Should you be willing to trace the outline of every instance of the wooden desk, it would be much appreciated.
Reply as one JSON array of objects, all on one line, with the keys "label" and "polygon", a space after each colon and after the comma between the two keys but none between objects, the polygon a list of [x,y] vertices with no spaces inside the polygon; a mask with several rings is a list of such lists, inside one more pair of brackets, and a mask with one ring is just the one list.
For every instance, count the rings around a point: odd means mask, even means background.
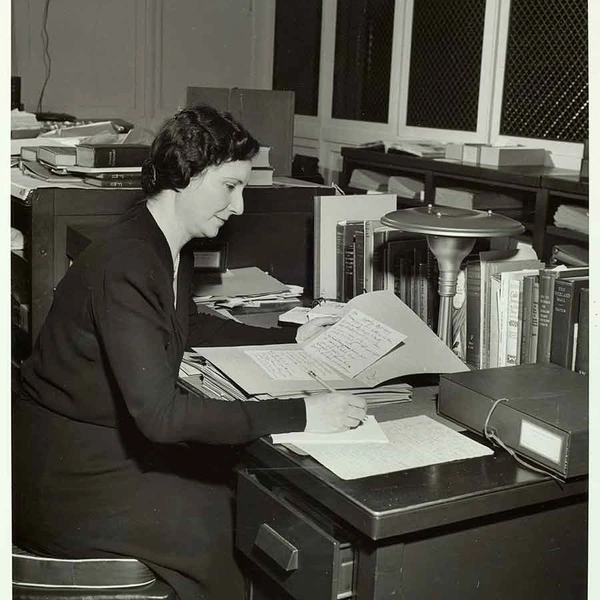
[{"label": "wooden desk", "polygon": [[[274,598],[322,599],[351,597],[366,600],[389,598],[410,600],[470,598],[553,599],[559,600],[585,598],[587,582],[587,477],[559,485],[552,479],[520,467],[507,453],[499,449],[491,456],[350,481],[341,480],[311,458],[300,456],[262,439],[248,447],[246,466],[239,471],[236,545],[245,557],[254,600]],[[388,406],[380,420],[433,412],[435,401],[417,398],[411,405]],[[298,567],[285,571],[272,557],[285,562],[292,552],[296,547]],[[283,538],[279,539],[263,527],[261,544],[269,553],[257,548],[256,537],[263,523]]]}]

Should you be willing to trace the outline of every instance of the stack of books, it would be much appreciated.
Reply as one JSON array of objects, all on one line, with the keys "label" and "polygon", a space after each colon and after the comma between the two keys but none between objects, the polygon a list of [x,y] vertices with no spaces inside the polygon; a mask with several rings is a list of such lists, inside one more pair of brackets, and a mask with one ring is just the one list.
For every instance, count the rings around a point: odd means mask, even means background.
[{"label": "stack of books", "polygon": [[258,152],[252,160],[252,168],[248,185],[253,186],[269,186],[273,185],[273,176],[274,170],[270,163],[269,155],[270,151],[270,147],[266,146],[261,146]]},{"label": "stack of books", "polygon": [[58,183],[64,183],[77,181],[97,187],[110,188],[141,188],[141,166],[149,153],[149,146],[144,144],[117,143],[113,144],[97,143],[81,143],[75,147],[55,142],[51,144],[36,146],[23,146],[20,157],[21,169],[37,178]]}]

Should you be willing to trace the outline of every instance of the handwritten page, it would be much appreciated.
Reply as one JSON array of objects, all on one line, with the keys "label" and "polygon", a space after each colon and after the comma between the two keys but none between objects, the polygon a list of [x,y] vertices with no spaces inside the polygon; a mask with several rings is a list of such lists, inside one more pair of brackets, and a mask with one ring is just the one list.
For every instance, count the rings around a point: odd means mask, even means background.
[{"label": "handwritten page", "polygon": [[295,432],[280,434],[272,434],[271,437],[274,444],[292,444],[297,445],[302,444],[304,449],[308,448],[315,444],[358,444],[369,443],[386,444],[390,441],[375,418],[370,414],[364,422],[357,427],[353,429],[337,433],[321,433]]},{"label": "handwritten page", "polygon": [[443,463],[489,455],[493,454],[493,450],[426,416],[420,415],[412,417],[380,423],[381,428],[390,440],[390,444],[305,444],[301,442],[295,442],[295,446],[307,453],[343,480],[349,480]]},{"label": "handwritten page", "polygon": [[356,309],[352,309],[337,322],[322,333],[303,345],[304,350],[311,356],[326,363],[345,375],[349,377],[354,377],[370,366],[404,340],[406,336],[400,332]]}]

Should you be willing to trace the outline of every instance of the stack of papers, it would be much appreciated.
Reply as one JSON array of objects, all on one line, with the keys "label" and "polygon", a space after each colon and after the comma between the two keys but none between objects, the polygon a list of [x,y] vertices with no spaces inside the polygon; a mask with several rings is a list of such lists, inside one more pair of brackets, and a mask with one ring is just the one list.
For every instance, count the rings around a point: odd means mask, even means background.
[{"label": "stack of papers", "polygon": [[37,130],[41,129],[41,125],[38,121],[36,115],[25,111],[21,111],[17,109],[13,109],[11,112],[11,131],[22,130]]},{"label": "stack of papers", "polygon": [[257,267],[244,267],[246,268],[230,269],[223,273],[211,274],[202,273],[195,285],[194,300],[197,305],[202,305],[217,309],[246,309],[263,307],[273,309],[288,305],[299,304],[298,298],[303,294],[303,287],[283,284]]},{"label": "stack of papers", "polygon": [[[194,351],[230,379],[249,396],[263,397],[267,394],[273,397],[287,397],[324,392],[326,387],[311,377],[308,372],[312,371],[332,388],[354,392],[374,389],[378,392],[384,392],[382,385],[396,382],[403,376],[421,373],[443,373],[469,370],[466,366],[415,313],[390,291],[377,291],[357,296],[347,303],[344,314],[337,323],[324,329],[322,333],[301,344],[277,344],[253,346],[194,348]],[[411,388],[405,387],[401,392],[408,396]]]},{"label": "stack of papers", "polygon": [[565,228],[589,235],[589,210],[585,207],[573,205],[560,205],[556,211],[554,218],[554,224],[558,227]]},{"label": "stack of papers", "polygon": [[346,303],[342,302],[328,300],[324,300],[319,304],[313,308],[305,307],[295,307],[280,315],[278,321],[284,323],[292,323],[301,325],[313,319],[321,317],[341,317],[346,308]]}]

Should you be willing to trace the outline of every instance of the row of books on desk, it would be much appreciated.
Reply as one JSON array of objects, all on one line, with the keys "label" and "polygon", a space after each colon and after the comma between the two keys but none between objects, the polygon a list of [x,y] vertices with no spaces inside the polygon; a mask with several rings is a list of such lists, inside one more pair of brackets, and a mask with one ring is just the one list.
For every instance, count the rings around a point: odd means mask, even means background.
[{"label": "row of books on desk", "polygon": [[380,220],[370,220],[348,220],[337,222],[336,230],[337,300],[345,302],[361,293],[380,290],[391,290],[429,326],[435,328],[438,308],[437,287],[438,270],[436,261],[428,248],[426,238],[409,234],[382,224]]},{"label": "row of books on desk", "polygon": [[514,260],[491,251],[482,253],[466,264],[466,361],[475,368],[487,368],[536,363],[553,363],[581,373],[587,373],[589,361],[589,267],[546,266],[536,259]]},{"label": "row of books on desk", "polygon": [[[588,371],[589,301],[589,270],[588,266],[545,265],[527,244],[519,244],[516,249],[476,250],[465,260],[458,278],[458,291],[452,306],[453,346],[458,355],[472,367],[480,369],[523,364],[551,362],[582,373]],[[337,299],[345,302],[363,293],[378,290],[390,290],[432,329],[436,329],[439,306],[437,263],[428,249],[424,235],[416,238],[386,226],[375,220],[339,221],[336,228]]]}]

